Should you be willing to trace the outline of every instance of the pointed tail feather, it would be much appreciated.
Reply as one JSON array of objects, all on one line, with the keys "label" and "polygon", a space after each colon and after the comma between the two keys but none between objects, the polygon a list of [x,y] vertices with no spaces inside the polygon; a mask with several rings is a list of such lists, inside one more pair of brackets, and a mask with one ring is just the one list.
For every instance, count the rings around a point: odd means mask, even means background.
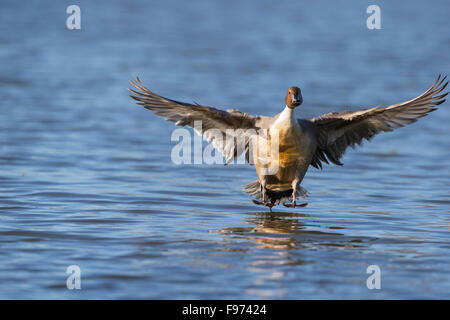
[{"label": "pointed tail feather", "polygon": [[260,200],[261,198],[261,185],[259,181],[255,181],[245,185],[243,190],[252,196],[256,198],[254,199]]},{"label": "pointed tail feather", "polygon": [[[292,201],[292,189],[284,191],[276,192],[278,191],[266,190],[270,201],[283,203],[287,201]],[[255,181],[245,185],[243,190],[252,196],[257,200],[261,200],[261,185],[259,181]],[[305,198],[310,194],[306,189],[299,185],[297,185],[296,195],[296,199],[299,198]]]}]

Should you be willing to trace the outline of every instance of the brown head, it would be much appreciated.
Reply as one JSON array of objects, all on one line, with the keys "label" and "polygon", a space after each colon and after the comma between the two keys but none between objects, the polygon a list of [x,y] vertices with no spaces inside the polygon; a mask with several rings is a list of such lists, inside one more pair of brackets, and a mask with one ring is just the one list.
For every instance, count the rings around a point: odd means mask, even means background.
[{"label": "brown head", "polygon": [[303,100],[301,93],[301,90],[297,87],[294,86],[289,88],[285,99],[286,105],[288,107],[292,109],[302,104]]}]

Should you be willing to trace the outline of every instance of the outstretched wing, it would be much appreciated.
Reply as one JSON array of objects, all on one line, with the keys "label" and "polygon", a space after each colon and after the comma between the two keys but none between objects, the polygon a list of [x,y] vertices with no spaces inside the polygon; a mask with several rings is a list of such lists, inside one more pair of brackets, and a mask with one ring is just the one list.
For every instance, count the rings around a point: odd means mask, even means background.
[{"label": "outstretched wing", "polygon": [[441,104],[445,101],[444,97],[449,93],[438,95],[447,85],[448,81],[443,84],[447,76],[441,80],[441,74],[435,82],[425,93],[411,100],[383,108],[379,107],[353,112],[329,113],[310,120],[315,124],[318,134],[317,149],[310,164],[317,168],[322,168],[322,162],[329,163],[329,161],[338,165],[342,165],[340,160],[348,146],[355,147],[356,144],[361,145],[363,139],[370,140],[372,137],[380,132],[387,132],[392,130],[414,122],[418,119],[437,109],[433,107]]},{"label": "outstretched wing", "polygon": [[[138,77],[135,81],[130,81],[136,90],[129,89],[134,95],[129,96],[138,102],[136,103],[152,111],[157,115],[165,117],[165,120],[175,122],[175,125],[182,126],[188,126],[197,129],[194,125],[194,121],[201,121],[201,126],[205,138],[212,143],[214,147],[220,151],[224,156],[227,164],[241,155],[244,150],[248,153],[248,138],[243,148],[238,146],[236,142],[237,136],[232,139],[226,139],[228,132],[228,137],[233,134],[233,130],[243,129],[244,130],[253,129],[257,130],[257,121],[260,117],[254,117],[246,113],[242,113],[237,110],[229,110],[225,111],[212,107],[208,107],[197,104],[186,103],[177,101],[160,96],[147,89],[142,83]],[[214,131],[222,133],[222,139],[218,139]],[[194,130],[199,134],[201,134],[198,130]],[[213,131],[209,129],[217,129]]]}]

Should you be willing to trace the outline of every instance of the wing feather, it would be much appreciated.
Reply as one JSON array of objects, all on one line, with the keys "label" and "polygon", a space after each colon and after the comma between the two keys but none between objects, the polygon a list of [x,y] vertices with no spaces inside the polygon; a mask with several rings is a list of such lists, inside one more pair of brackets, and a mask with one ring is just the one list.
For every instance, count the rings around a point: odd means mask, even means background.
[{"label": "wing feather", "polygon": [[364,139],[369,140],[375,135],[381,132],[388,132],[414,122],[418,119],[425,116],[431,112],[435,111],[437,106],[446,101],[443,98],[449,93],[440,94],[448,84],[448,81],[444,83],[447,77],[441,78],[440,74],[436,81],[427,91],[415,98],[401,103],[385,107],[376,107],[369,109],[352,112],[329,113],[310,120],[316,127],[318,134],[318,146],[312,160],[311,165],[317,168],[322,168],[322,162],[327,163],[331,162],[338,165],[342,165],[340,160],[349,146],[354,147],[361,144]]},{"label": "wing feather", "polygon": [[[196,103],[192,104],[169,99],[156,94],[145,87],[138,77],[135,81],[130,81],[134,88],[128,90],[134,94],[129,96],[136,101],[138,105],[142,105],[147,109],[152,111],[157,115],[161,116],[179,126],[188,126],[194,128],[194,121],[201,121],[202,126],[202,130],[205,134],[203,136],[207,141],[212,142],[214,147],[220,151],[224,156],[227,164],[234,160],[242,154],[242,148],[237,148],[236,144],[233,145],[232,141],[226,141],[226,134],[228,129],[228,134],[234,130],[243,129],[243,130],[252,129],[258,130],[257,123],[260,117],[254,117],[249,114],[240,112],[234,109],[225,111],[212,107],[207,107]],[[210,129],[218,129],[222,134],[222,144],[218,141],[214,141],[216,136],[207,132]],[[244,150],[248,151],[248,141]]]}]

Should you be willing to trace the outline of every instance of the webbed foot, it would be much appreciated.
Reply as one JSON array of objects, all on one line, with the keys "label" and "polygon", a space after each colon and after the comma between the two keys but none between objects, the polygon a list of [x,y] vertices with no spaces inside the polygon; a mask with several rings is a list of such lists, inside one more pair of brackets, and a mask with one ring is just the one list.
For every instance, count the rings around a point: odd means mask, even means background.
[{"label": "webbed foot", "polygon": [[290,204],[283,203],[284,206],[290,208],[302,207],[306,207],[308,204],[309,203],[298,204],[297,205],[295,201]]},{"label": "webbed foot", "polygon": [[268,207],[269,207],[270,211],[271,213],[272,211],[272,207],[276,205],[273,203],[264,203],[260,201],[254,200],[252,200],[253,203],[258,205],[262,205]]}]

